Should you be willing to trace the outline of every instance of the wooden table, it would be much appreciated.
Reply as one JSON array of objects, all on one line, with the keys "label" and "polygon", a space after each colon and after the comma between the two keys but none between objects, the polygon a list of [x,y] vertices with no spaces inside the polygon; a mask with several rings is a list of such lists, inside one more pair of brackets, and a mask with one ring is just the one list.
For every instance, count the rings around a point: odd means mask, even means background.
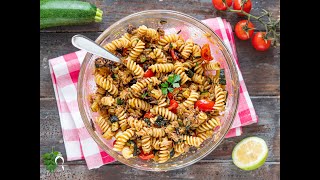
[{"label": "wooden table", "polygon": [[[279,179],[280,173],[280,112],[279,108],[280,102],[280,48],[272,48],[266,52],[258,52],[253,49],[250,42],[240,41],[236,38],[236,44],[241,70],[254,106],[259,117],[259,122],[243,128],[243,135],[239,137],[225,139],[213,152],[203,159],[196,163],[188,167],[173,171],[157,173],[138,170],[117,162],[103,166],[98,169],[88,171],[85,161],[73,161],[65,163],[65,172],[60,169],[51,174],[47,172],[42,162],[40,162],[40,179],[157,179],[247,179]],[[40,155],[51,150],[52,145],[65,156],[65,152],[58,112],[52,84],[49,72],[48,59],[72,52],[78,50],[71,45],[70,40],[73,35],[80,33],[93,39],[97,38],[102,31],[109,26],[120,19],[132,13],[144,10],[153,9],[168,9],[183,12],[195,17],[201,20],[218,16],[225,18],[233,25],[241,19],[234,14],[217,12],[212,6],[211,0],[158,0],[148,1],[144,2],[139,0],[124,1],[100,0],[89,0],[94,4],[104,11],[103,23],[82,26],[53,28],[40,31],[40,73],[41,71],[40,84],[41,89],[40,94],[41,107],[40,110],[40,145],[41,143]],[[248,136],[257,136],[263,138],[269,146],[269,155],[265,164],[260,168],[254,171],[245,172],[238,168],[232,163],[231,154],[233,148],[239,141]],[[280,17],[279,8],[280,4],[279,0],[271,0],[267,1],[259,0],[253,0],[253,8],[252,13],[256,14],[263,8],[272,12],[275,17]],[[262,30],[262,26],[257,25],[257,30]],[[253,23],[258,24],[254,20]]]}]

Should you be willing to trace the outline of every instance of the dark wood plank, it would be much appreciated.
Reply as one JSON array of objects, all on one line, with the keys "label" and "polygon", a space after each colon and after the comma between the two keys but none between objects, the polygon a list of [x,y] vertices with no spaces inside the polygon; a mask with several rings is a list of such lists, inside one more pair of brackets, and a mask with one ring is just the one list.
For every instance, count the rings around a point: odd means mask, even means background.
[{"label": "dark wood plank", "polygon": [[[233,149],[236,144],[244,138],[250,136],[256,136],[260,137],[264,139],[268,145],[269,149],[269,155],[267,161],[280,161],[280,98],[252,98],[253,104],[257,112],[260,121],[256,124],[250,125],[243,128],[243,135],[239,137],[230,138],[226,139],[210,154],[203,159],[206,160],[231,160],[231,154]],[[58,112],[56,107],[56,103],[54,99],[41,99],[40,118],[40,154],[50,151],[52,146],[54,146],[56,150],[60,151],[65,156],[65,150],[62,138],[61,128],[59,118]],[[81,163],[85,163],[83,160]]]},{"label": "dark wood plank", "polygon": [[276,162],[267,162],[262,166],[258,169],[253,171],[244,171],[236,167],[232,162],[220,163],[207,163],[197,163],[188,167],[176,170],[158,173],[159,172],[149,172],[135,169],[125,165],[107,165],[103,166],[98,169],[88,171],[86,165],[69,165],[65,166],[65,170],[63,172],[60,167],[56,172],[51,174],[47,172],[43,166],[40,166],[40,179],[45,179],[49,180],[56,179],[75,179],[87,180],[95,179],[93,180],[106,179],[144,179],[148,180],[153,179],[195,179],[199,180],[206,179],[214,179],[221,180],[219,179],[256,180],[256,179],[263,180],[269,180],[280,179],[280,164]]},{"label": "dark wood plank", "polygon": [[[140,0],[122,1],[106,0],[86,0],[87,2],[91,2],[104,11],[102,23],[92,23],[88,25],[75,26],[65,27],[59,27],[49,28],[41,31],[44,32],[88,32],[103,31],[109,26],[124,17],[133,13],[145,10],[160,9],[164,9],[177,11],[185,13],[190,15],[200,20],[211,18],[219,16],[226,19],[234,25],[243,18],[239,17],[234,13],[219,12],[215,10],[212,4],[211,0],[184,0],[183,2],[179,0],[164,1],[154,0],[144,1]],[[263,8],[271,12],[276,19],[280,17],[280,0],[271,0],[267,1],[259,0],[253,0],[252,8],[251,13],[255,15],[260,15],[261,9]],[[253,22],[258,30],[264,30],[263,25],[254,20],[251,22]]]},{"label": "dark wood plank", "polygon": [[[279,95],[280,91],[280,48],[272,48],[266,52],[259,52],[254,49],[249,41],[241,41],[236,38],[236,43],[239,61],[241,70],[248,89],[250,95],[254,96],[259,95]],[[50,75],[49,71],[48,60],[49,59],[73,52],[78,50],[72,46],[70,39],[76,33],[40,33],[40,97],[54,97],[54,94]],[[90,38],[95,39],[98,37],[100,33],[81,33]]]}]

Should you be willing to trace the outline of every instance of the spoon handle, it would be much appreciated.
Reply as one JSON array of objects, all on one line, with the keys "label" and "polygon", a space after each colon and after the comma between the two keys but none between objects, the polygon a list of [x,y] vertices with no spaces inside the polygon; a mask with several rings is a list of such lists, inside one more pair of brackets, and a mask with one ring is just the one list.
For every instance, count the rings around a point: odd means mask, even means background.
[{"label": "spoon handle", "polygon": [[85,36],[79,34],[74,36],[73,36],[71,41],[72,41],[73,46],[74,46],[79,49],[84,50],[88,52],[99,56],[115,62],[121,63],[121,60],[117,57],[108,51],[104,48],[99,45],[95,42]]}]

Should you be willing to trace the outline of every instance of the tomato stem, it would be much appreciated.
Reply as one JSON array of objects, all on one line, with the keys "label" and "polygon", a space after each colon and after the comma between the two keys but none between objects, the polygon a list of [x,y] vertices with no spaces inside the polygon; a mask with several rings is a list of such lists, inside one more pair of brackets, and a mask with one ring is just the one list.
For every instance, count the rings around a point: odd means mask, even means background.
[{"label": "tomato stem", "polygon": [[[280,35],[279,33],[276,33],[276,30],[280,22],[280,19],[273,21],[271,18],[271,13],[264,9],[262,9],[263,13],[262,15],[258,16],[253,15],[244,11],[243,8],[243,4],[241,2],[241,10],[236,10],[229,7],[227,7],[227,11],[230,12],[236,13],[240,13],[248,17],[248,21],[250,21],[250,18],[252,18],[258,21],[262,24],[264,25],[266,33],[265,37],[266,39],[270,39],[272,40],[274,45],[276,46],[280,45],[278,43],[278,39]],[[268,22],[265,22],[261,19],[266,16],[268,17]],[[271,37],[271,38],[269,37],[270,35]]]}]

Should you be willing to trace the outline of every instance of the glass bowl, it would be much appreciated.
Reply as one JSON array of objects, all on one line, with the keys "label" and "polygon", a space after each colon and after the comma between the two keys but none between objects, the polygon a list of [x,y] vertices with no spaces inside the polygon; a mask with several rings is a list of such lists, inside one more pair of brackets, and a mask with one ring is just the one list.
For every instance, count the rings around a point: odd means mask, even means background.
[{"label": "glass bowl", "polygon": [[128,25],[131,24],[137,27],[141,25],[145,25],[151,28],[156,28],[161,27],[165,30],[166,34],[172,33],[176,33],[181,29],[180,33],[185,39],[189,38],[193,38],[194,42],[201,46],[206,43],[209,43],[212,56],[221,63],[221,67],[225,69],[226,87],[228,94],[225,113],[221,118],[221,124],[220,128],[216,129],[213,137],[203,142],[199,149],[191,148],[189,152],[176,158],[170,159],[164,163],[157,163],[152,160],[148,161],[135,158],[125,159],[122,155],[117,152],[112,150],[112,144],[113,140],[106,140],[102,137],[100,129],[93,120],[98,114],[91,111],[88,96],[96,91],[96,87],[93,74],[94,66],[94,61],[97,56],[87,53],[81,66],[77,88],[78,102],[81,117],[86,128],[96,143],[105,151],[117,160],[129,166],[139,169],[149,171],[165,171],[172,170],[188,166],[200,160],[210,153],[221,143],[232,124],[235,116],[238,105],[239,91],[239,83],[237,71],[233,57],[220,38],[206,25],[195,18],[183,13],[167,10],[149,10],[135,13],[123,18],[112,25],[108,28],[96,39],[96,43],[103,45],[113,40],[122,36],[126,31]]}]

